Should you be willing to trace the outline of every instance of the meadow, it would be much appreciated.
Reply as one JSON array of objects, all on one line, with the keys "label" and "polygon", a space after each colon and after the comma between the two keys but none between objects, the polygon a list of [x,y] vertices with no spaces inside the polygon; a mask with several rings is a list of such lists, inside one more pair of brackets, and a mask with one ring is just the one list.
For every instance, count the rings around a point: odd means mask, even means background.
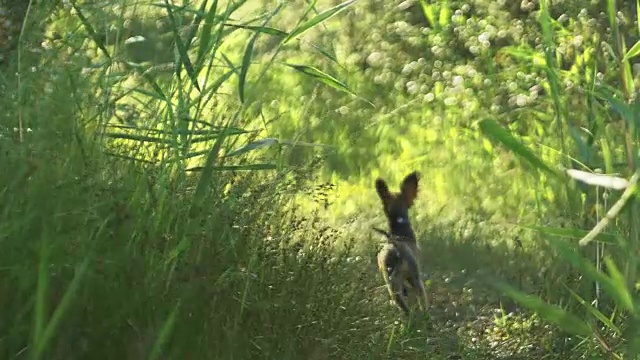
[{"label": "meadow", "polygon": [[[0,255],[0,359],[636,359],[640,353],[640,303],[638,273],[640,250],[640,209],[636,193],[640,138],[640,106],[636,100],[640,83],[640,1],[592,0],[405,0],[182,0],[76,0],[44,1],[0,0]],[[430,309],[405,318],[390,301],[374,259],[384,240],[371,228],[387,226],[373,182],[383,176],[395,189],[403,177],[414,170],[421,172],[419,196],[409,215],[420,242],[427,287],[434,300]]]}]

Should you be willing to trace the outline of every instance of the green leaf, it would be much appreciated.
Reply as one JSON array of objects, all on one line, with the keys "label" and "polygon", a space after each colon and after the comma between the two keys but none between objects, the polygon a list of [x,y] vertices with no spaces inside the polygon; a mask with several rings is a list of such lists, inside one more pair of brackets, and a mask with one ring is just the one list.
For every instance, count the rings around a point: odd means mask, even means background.
[{"label": "green leaf", "polygon": [[614,159],[613,154],[609,146],[607,139],[603,138],[599,141],[600,146],[602,150],[602,155],[605,165],[605,170],[608,172],[613,172],[614,168]]},{"label": "green leaf", "polygon": [[[199,91],[201,91],[200,87],[198,83],[196,71],[194,68],[188,55],[187,48],[180,35],[179,31],[179,27],[176,21],[173,12],[172,7],[168,1],[170,0],[165,0],[165,7],[170,23],[171,21],[172,29],[174,34],[174,38],[176,46],[179,56],[179,62],[184,66],[191,81],[195,88]],[[175,73],[179,73],[180,66]]]},{"label": "green leaf", "polygon": [[243,104],[245,100],[245,93],[246,79],[248,72],[249,67],[251,63],[251,60],[256,39],[260,33],[256,32],[251,38],[245,50],[239,75],[238,89],[239,93],[240,100]]},{"label": "green leaf", "polygon": [[[278,168],[275,164],[265,163],[260,163],[258,164],[232,165],[221,165],[213,166],[211,169],[215,171],[247,171],[268,170],[274,170]],[[184,170],[187,171],[203,171],[205,167],[195,167]]]},{"label": "green leaf", "polygon": [[136,67],[134,64],[128,63],[123,63],[128,70],[132,70],[141,76],[155,91],[155,93],[147,91],[143,89],[137,88],[134,91],[147,95],[162,101],[171,107],[171,104],[168,98],[162,89],[155,80],[149,73],[145,73],[140,67]]},{"label": "green leaf", "polygon": [[231,157],[236,156],[265,147],[270,147],[270,146],[279,144],[278,140],[274,138],[267,138],[251,142],[248,144],[238,149],[232,151],[227,154],[226,157]]},{"label": "green leaf", "polygon": [[434,5],[429,4],[427,0],[420,0],[420,4],[424,15],[430,26],[436,28],[438,27],[436,20]]},{"label": "green leaf", "polygon": [[626,93],[628,97],[629,95],[634,94],[635,90],[635,86],[630,61],[628,60],[623,60],[623,77],[625,93]]},{"label": "green leaf", "polygon": [[325,84],[337,90],[358,96],[354,92],[347,87],[347,85],[338,80],[332,76],[312,66],[292,64],[285,63],[285,65],[290,67]]},{"label": "green leaf", "polygon": [[587,131],[583,128],[578,129],[575,126],[569,125],[570,134],[577,146],[579,155],[579,160],[583,163],[590,163],[591,155],[592,152],[591,149],[584,140],[580,131],[585,132]]},{"label": "green leaf", "polygon": [[640,54],[640,41],[638,41],[631,47],[624,56],[623,60],[629,60],[635,57]]},{"label": "green leaf", "polygon": [[172,333],[174,329],[176,321],[180,306],[180,299],[176,304],[173,310],[168,317],[165,322],[152,348],[149,356],[149,360],[155,360],[161,357],[162,352],[162,348],[167,344]]},{"label": "green leaf", "polygon": [[584,307],[585,307],[590,314],[599,320],[608,328],[612,330],[618,334],[621,334],[621,331],[612,321],[596,308],[586,301],[571,289],[567,287],[567,289],[574,298]]},{"label": "green leaf", "polygon": [[235,73],[237,73],[237,69],[233,68],[215,80],[211,85],[207,86],[203,92],[201,93],[206,94],[215,94],[224,83]]},{"label": "green leaf", "polygon": [[338,61],[334,51],[330,53],[330,52],[315,44],[311,42],[309,42],[309,46],[310,45],[317,51],[338,65],[342,67],[342,66]]},{"label": "green leaf", "polygon": [[439,17],[439,24],[441,27],[445,27],[450,23],[451,19],[451,11],[448,4],[448,0],[444,0],[446,1],[441,1],[441,5]]},{"label": "green leaf", "polygon": [[620,99],[621,94],[619,94],[617,90],[607,85],[601,84],[594,90],[594,96],[604,100],[627,122],[632,123],[635,121],[636,115],[634,112],[633,108]]},{"label": "green leaf", "polygon": [[275,145],[302,146],[309,147],[325,147],[325,145],[308,143],[304,142],[297,142],[286,140],[281,140],[274,138],[267,138],[258,140],[251,142],[246,145],[241,147],[226,154],[226,157],[231,157],[236,156],[265,147],[269,147]]},{"label": "green leaf", "polygon": [[41,242],[40,257],[36,287],[34,316],[33,317],[34,322],[33,341],[33,347],[36,348],[43,342],[43,335],[46,321],[49,285],[49,258],[51,250],[51,246],[44,240],[49,228],[45,227],[43,231],[43,234]]},{"label": "green leaf", "polygon": [[[636,3],[636,13],[639,17],[640,15],[640,0],[637,0]],[[636,21],[638,29],[639,34],[640,32],[640,21]]]},{"label": "green leaf", "polygon": [[289,35],[287,32],[271,27],[265,26],[256,26],[237,24],[226,24],[224,25],[228,26],[245,29],[250,30],[261,33],[272,35],[279,37],[285,37]]},{"label": "green leaf", "polygon": [[[240,101],[244,103],[246,99],[245,93],[246,83],[246,79],[253,54],[254,46],[258,36],[262,33],[257,30],[250,40],[245,50],[243,57],[242,64],[239,75],[239,81],[238,85]],[[281,10],[283,5],[281,3],[266,17],[261,26],[263,29],[273,16],[274,16]]]},{"label": "green leaf", "polygon": [[90,22],[85,16],[81,10],[77,5],[75,1],[70,1],[71,5],[76,12],[76,14],[92,41],[96,44],[103,54],[103,55],[109,59],[111,59],[111,56],[104,43],[101,37],[99,37]]},{"label": "green leaf", "polygon": [[132,126],[128,125],[114,124],[107,125],[108,128],[112,128],[128,130],[142,132],[142,131],[156,134],[167,135],[171,135],[178,134],[183,135],[185,131],[190,135],[209,135],[213,133],[217,133],[223,131],[228,135],[237,135],[244,134],[255,133],[256,131],[245,130],[240,128],[234,127],[225,128],[221,127],[212,127],[208,124],[201,124],[210,126],[210,128],[205,130],[196,130],[192,129],[188,130],[172,130],[144,127]]},{"label": "green leaf", "polygon": [[[215,0],[210,7],[205,17],[204,18],[204,22],[201,28],[200,37],[200,41],[196,58],[197,67],[201,67],[204,62],[205,56],[212,51],[210,51],[210,46],[212,39],[212,31],[214,24],[215,17],[217,10],[218,1]],[[218,36],[222,28],[222,27],[219,28]],[[212,46],[215,47],[215,44]]]},{"label": "green leaf", "polygon": [[149,164],[154,164],[157,162],[146,159],[132,156],[131,156],[105,151],[106,155],[125,160],[127,160]]},{"label": "green leaf", "polygon": [[516,45],[506,46],[500,49],[499,52],[500,54],[504,53],[512,56],[518,59],[530,61],[536,56],[537,52],[532,49],[532,48],[525,44]]},{"label": "green leaf", "polygon": [[[201,24],[203,20],[207,21],[206,20],[209,15],[206,9],[209,0],[203,0],[198,10],[194,10],[187,8],[184,11],[187,13],[193,13],[194,17],[188,34],[185,43],[190,44],[196,36]],[[195,68],[199,70],[201,68],[197,67]],[[215,6],[218,5],[214,3],[214,7]]]},{"label": "green leaf", "polygon": [[629,359],[637,359],[640,354],[640,317],[633,317],[628,320],[628,326],[623,336],[624,339],[628,339],[626,358]]},{"label": "green leaf", "polygon": [[[201,173],[193,195],[193,199],[191,207],[189,211],[192,215],[198,211],[202,205],[206,195],[212,185],[212,180],[215,169],[215,165],[219,158],[219,154],[224,141],[227,137],[224,131],[221,131],[212,147],[208,153],[204,166],[199,168]],[[225,125],[227,128],[231,123],[232,119],[228,119]]]},{"label": "green leaf", "polygon": [[627,310],[633,312],[634,306],[626,286],[611,278],[596,269],[590,260],[585,258],[579,254],[565,242],[549,239],[548,241],[560,255],[585,276],[596,282],[600,283],[604,291],[615,300],[618,305]]},{"label": "green leaf", "polygon": [[584,337],[588,337],[592,336],[592,330],[588,323],[558,306],[548,304],[538,297],[524,293],[501,281],[494,280],[493,285],[517,302],[526,307],[534,311],[543,318],[556,326],[569,333]]},{"label": "green leaf", "polygon": [[70,310],[71,304],[78,292],[80,284],[83,279],[89,264],[89,258],[85,258],[83,262],[78,266],[72,279],[59,304],[53,313],[50,320],[45,329],[41,337],[35,345],[34,358],[38,360],[46,348],[46,347],[56,334],[56,331],[60,326],[64,316]]},{"label": "green leaf", "polygon": [[[578,239],[582,238],[590,232],[588,230],[560,227],[553,227],[543,226],[532,225],[523,227],[526,228],[544,233],[549,235],[561,237],[573,238]],[[619,235],[608,233],[600,233],[596,238],[597,240],[605,243],[612,244],[623,242],[624,244],[624,240]]]},{"label": "green leaf", "polygon": [[627,286],[627,282],[625,278],[622,274],[613,260],[609,255],[606,255],[604,259],[605,264],[610,277],[615,288],[618,292],[616,298],[620,299],[624,307],[628,310],[634,315],[636,315],[635,303],[629,290]]},{"label": "green leaf", "polygon": [[144,135],[134,134],[119,132],[105,132],[104,136],[115,139],[129,140],[133,140],[141,142],[148,142],[162,144],[170,144],[174,143],[171,140],[158,137],[148,136]]},{"label": "green leaf", "polygon": [[345,9],[357,1],[358,0],[350,0],[338,5],[337,5],[318,14],[311,19],[307,21],[302,23],[289,33],[289,34],[283,41],[284,45],[292,39],[298,36],[321,23],[332,17]]},{"label": "green leaf", "polygon": [[487,119],[480,121],[479,126],[484,136],[493,142],[500,143],[509,150],[528,162],[535,167],[548,173],[555,177],[559,177],[558,173],[545,163],[528,148],[495,121],[491,119]]},{"label": "green leaf", "polygon": [[616,7],[615,0],[606,0],[607,12],[609,23],[610,26],[614,33],[614,39],[617,39],[617,34],[618,30],[616,16]]}]

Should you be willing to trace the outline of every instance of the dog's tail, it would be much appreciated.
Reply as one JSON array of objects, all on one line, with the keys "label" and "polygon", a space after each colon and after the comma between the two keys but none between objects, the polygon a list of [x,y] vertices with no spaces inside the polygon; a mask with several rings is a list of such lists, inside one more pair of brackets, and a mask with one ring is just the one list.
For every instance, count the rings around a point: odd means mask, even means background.
[{"label": "dog's tail", "polygon": [[372,227],[372,231],[373,230],[378,233],[385,236],[389,242],[395,244],[396,242],[396,240],[392,234],[386,231],[376,227]]}]

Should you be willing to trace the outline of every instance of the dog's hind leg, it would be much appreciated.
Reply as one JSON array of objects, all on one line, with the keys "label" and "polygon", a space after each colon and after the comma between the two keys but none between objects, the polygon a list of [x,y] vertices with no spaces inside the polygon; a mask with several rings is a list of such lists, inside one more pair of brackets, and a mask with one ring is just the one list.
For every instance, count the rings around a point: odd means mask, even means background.
[{"label": "dog's hind leg", "polygon": [[389,278],[390,284],[390,289],[393,298],[398,307],[406,314],[404,315],[409,315],[409,308],[404,296],[406,292],[406,288],[404,284],[404,280],[397,271],[392,271],[394,272],[390,272]]},{"label": "dog's hind leg", "polygon": [[430,301],[423,283],[418,264],[414,256],[407,256],[407,262],[409,277],[409,282],[413,289],[418,292],[418,299],[419,305],[422,311],[428,309],[430,305]]},{"label": "dog's hind leg", "polygon": [[384,280],[390,296],[401,310],[408,315],[409,309],[407,304],[403,296],[406,291],[403,278],[400,273],[400,269],[402,261],[400,253],[396,247],[392,244],[387,244],[378,255],[378,265]]}]

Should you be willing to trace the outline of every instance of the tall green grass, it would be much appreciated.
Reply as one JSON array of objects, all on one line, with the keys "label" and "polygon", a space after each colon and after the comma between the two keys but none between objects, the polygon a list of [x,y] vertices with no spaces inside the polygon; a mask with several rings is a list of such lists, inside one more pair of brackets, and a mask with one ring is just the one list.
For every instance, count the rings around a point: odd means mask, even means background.
[{"label": "tall green grass", "polygon": [[[555,128],[560,152],[566,160],[561,164],[570,169],[579,166],[587,172],[559,171],[536,156],[513,137],[494,125],[486,130],[487,135],[540,170],[553,174],[559,186],[566,183],[563,191],[568,205],[575,204],[581,191],[597,195],[598,222],[590,232],[580,228],[559,230],[554,228],[538,227],[563,261],[572,265],[586,278],[594,283],[597,290],[588,295],[567,289],[582,310],[549,304],[539,297],[528,295],[500,282],[496,282],[499,288],[522,304],[534,310],[546,319],[572,334],[584,339],[583,343],[599,347],[604,357],[634,359],[640,354],[637,329],[638,317],[637,313],[638,235],[636,184],[638,180],[636,147],[638,142],[636,129],[638,117],[633,77],[629,60],[638,54],[633,49],[637,44],[628,49],[619,29],[618,11],[615,0],[607,0],[606,5],[612,41],[611,61],[606,62],[619,76],[616,87],[592,77],[597,71],[597,62],[585,60],[577,55],[576,62],[582,63],[583,68],[578,71],[565,72],[559,69],[556,53],[556,38],[564,29],[550,17],[550,2],[541,0],[538,18],[544,39],[544,60],[547,83],[554,106]],[[561,82],[567,80],[581,82],[587,86],[584,94],[593,104],[588,110],[588,130],[571,121],[567,97],[561,90]],[[609,147],[624,148],[626,167],[614,167],[615,160]],[[596,167],[609,173],[619,172],[630,180],[595,174]],[[597,248],[596,259],[578,248],[592,246],[593,241]],[[611,131],[608,124],[622,123],[622,131]],[[572,179],[580,183],[583,187],[575,187]],[[577,243],[565,237],[581,239]],[[572,137],[573,145],[565,142]],[[581,132],[587,132],[587,142]],[[566,238],[558,240],[558,235]]]},{"label": "tall green grass", "polygon": [[[282,9],[282,4],[245,22],[239,12],[250,6],[245,2],[204,1],[179,7],[168,2],[151,6],[121,1],[110,6],[75,2],[54,11],[45,51],[30,52],[41,33],[24,31],[18,63],[11,63],[2,79],[4,89],[14,88],[21,98],[2,97],[7,119],[18,120],[2,139],[2,164],[13,171],[0,175],[3,210],[0,222],[2,317],[0,324],[0,357],[9,359],[116,358],[182,359],[263,358],[359,358],[372,353],[381,358],[398,351],[397,338],[387,338],[395,317],[366,292],[375,284],[362,263],[350,256],[350,249],[330,246],[341,235],[330,229],[320,230],[318,222],[298,214],[289,206],[292,195],[302,190],[317,164],[287,169],[278,162],[278,152],[259,153],[266,146],[286,146],[286,141],[262,139],[264,128],[250,128],[260,116],[260,95],[253,92],[252,81],[258,81],[260,72],[279,64],[276,60],[256,65],[253,45],[260,36],[276,36],[285,44],[340,12],[353,2],[347,2],[303,19],[289,32],[272,30],[268,20]],[[135,44],[154,40],[173,56],[168,64],[135,48]],[[339,90],[348,88],[311,65],[297,65],[293,68]],[[164,34],[144,33],[146,19],[162,20],[169,30]],[[26,29],[31,29],[47,17],[44,5],[28,15]],[[249,43],[240,53],[235,47],[245,36],[233,37],[240,31],[249,33]],[[131,32],[138,25],[143,33]]]},{"label": "tall green grass", "polygon": [[[616,173],[634,184],[636,143],[634,91],[630,62],[640,47],[625,43],[616,25],[616,3],[607,2],[612,37],[605,32],[584,42],[585,49],[566,51],[566,43],[580,26],[558,20],[559,9],[541,1],[541,11],[503,28],[512,9],[477,0],[415,3],[310,1],[299,4],[241,1],[158,2],[151,4],[122,0],[110,4],[74,1],[56,6],[32,2],[18,50],[2,70],[0,161],[11,171],[0,174],[0,288],[3,313],[0,323],[0,358],[116,358],[294,358],[513,358],[587,356],[632,357],[635,351],[637,239],[634,186],[624,192],[606,188]],[[423,245],[429,287],[436,299],[433,311],[402,322],[388,300],[372,261],[378,244],[368,230],[384,220],[371,185],[377,175],[394,182],[415,168],[423,172],[422,191],[411,215]],[[518,97],[534,81],[540,86],[537,98],[520,107]],[[505,29],[526,34],[506,46],[498,34]],[[521,311],[502,295],[508,295],[538,313]],[[604,56],[595,48],[602,40],[612,49]],[[616,75],[597,76],[602,66],[611,66]],[[608,176],[571,172],[600,169]],[[558,325],[562,332],[548,329],[547,323]],[[496,276],[519,286],[504,285]],[[490,47],[478,42],[488,36]]]}]

